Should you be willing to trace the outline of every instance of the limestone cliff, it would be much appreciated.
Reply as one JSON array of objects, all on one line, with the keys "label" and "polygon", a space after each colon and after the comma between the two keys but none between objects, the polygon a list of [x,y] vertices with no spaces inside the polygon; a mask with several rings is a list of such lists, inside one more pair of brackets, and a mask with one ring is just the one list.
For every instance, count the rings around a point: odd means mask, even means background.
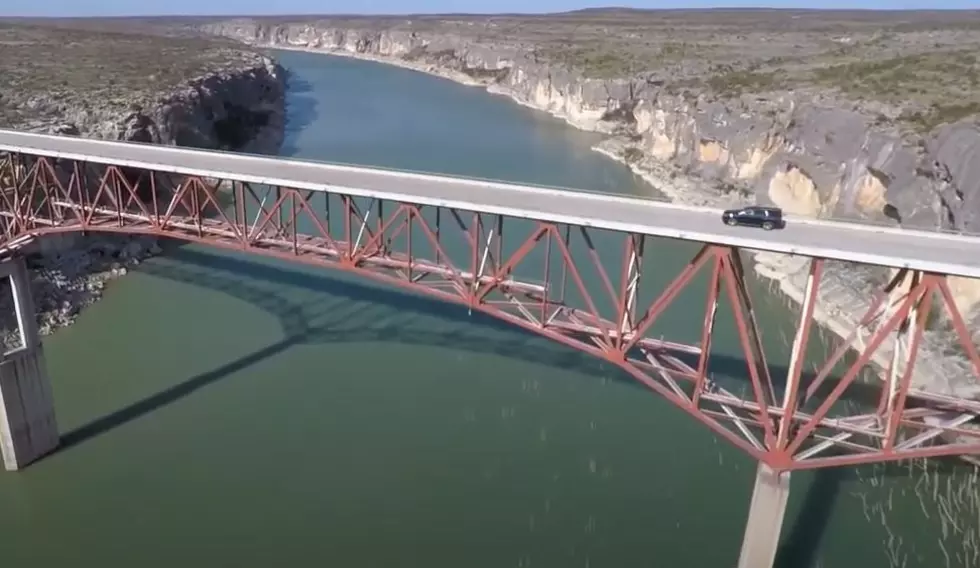
[{"label": "limestone cliff", "polygon": [[260,153],[274,153],[278,151],[284,131],[285,111],[285,71],[269,58],[259,58],[251,65],[238,69],[210,73],[194,78],[146,103],[138,101],[132,103],[129,112],[120,113],[114,108],[79,109],[70,107],[40,123],[36,121],[28,126],[30,130],[104,139],[154,143],[211,149],[239,150]]},{"label": "limestone cliff", "polygon": [[[763,96],[752,94],[724,97],[707,89],[699,92],[675,88],[656,75],[596,79],[539,57],[538,52],[521,39],[482,41],[480,31],[450,32],[429,26],[415,30],[411,22],[354,21],[272,22],[265,20],[235,20],[209,23],[204,30],[255,45],[304,48],[377,59],[488,86],[489,90],[562,118],[580,128],[610,133],[610,140],[599,148],[650,177],[671,199],[717,205],[748,201],[777,204],[793,215],[830,217],[929,229],[980,232],[980,128],[970,120],[944,125],[922,137],[880,117],[895,110],[884,104],[851,104],[822,93],[783,91]],[[824,319],[835,319],[840,326],[854,321],[868,301],[870,287],[883,276],[874,269],[836,264],[829,269],[823,296]],[[761,274],[779,280],[783,291],[796,298],[805,279],[800,259],[765,254],[756,256]],[[948,337],[937,331],[931,338],[936,355],[931,361],[944,367],[945,384],[937,385],[922,377],[920,385],[943,391],[974,391],[974,385],[959,382],[965,369],[963,360],[939,355]],[[980,283],[957,281],[958,304],[974,322],[980,321]]]},{"label": "limestone cliff", "polygon": [[[222,50],[220,62],[216,57],[197,66],[197,74],[181,76],[182,70],[173,71],[164,60],[155,63],[173,73],[173,84],[154,85],[154,61],[147,61],[132,88],[124,88],[133,53],[120,53],[120,61],[96,60],[106,74],[97,82],[90,80],[74,89],[71,84],[37,81],[39,88],[14,90],[18,73],[28,68],[26,64],[11,65],[9,91],[0,95],[0,127],[97,138],[276,154],[284,136],[286,71],[271,59],[248,50]],[[160,251],[155,239],[107,235],[86,236],[69,234],[37,240],[27,250],[42,334],[71,323],[80,309],[98,299],[107,279],[126,273],[126,267]],[[77,50],[92,49],[93,45],[133,42],[140,50],[162,53],[173,44],[186,49],[183,42],[169,40],[143,41],[130,35],[118,37],[89,33],[82,35]],[[46,30],[12,28],[19,39],[32,32],[46,40],[52,34]],[[110,85],[105,97],[93,96],[92,91],[104,84]],[[0,327],[10,329],[10,322],[0,315]],[[67,76],[60,67],[54,77]],[[213,45],[205,44],[203,48],[218,51]]]}]

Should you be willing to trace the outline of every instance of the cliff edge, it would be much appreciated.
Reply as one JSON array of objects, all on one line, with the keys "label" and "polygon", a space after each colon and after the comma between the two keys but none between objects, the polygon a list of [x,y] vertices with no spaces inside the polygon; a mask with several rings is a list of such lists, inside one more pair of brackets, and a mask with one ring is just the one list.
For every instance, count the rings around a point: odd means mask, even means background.
[{"label": "cliff edge", "polygon": [[[129,21],[72,20],[0,21],[0,77],[0,127],[97,138],[265,153],[277,153],[284,133],[286,73],[273,60],[235,41],[182,33]],[[127,267],[160,250],[154,239],[107,235],[88,236],[68,235],[41,239],[27,250],[42,334],[71,323],[80,309],[98,299],[107,280],[125,273]],[[10,321],[1,321],[0,326],[12,330]]]}]

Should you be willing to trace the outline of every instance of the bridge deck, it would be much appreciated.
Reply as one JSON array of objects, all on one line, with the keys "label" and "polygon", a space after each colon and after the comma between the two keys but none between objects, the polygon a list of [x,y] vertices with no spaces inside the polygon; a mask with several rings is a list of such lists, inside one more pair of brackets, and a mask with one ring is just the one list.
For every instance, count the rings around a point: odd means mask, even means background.
[{"label": "bridge deck", "polygon": [[724,226],[717,209],[691,207],[622,196],[574,192],[530,186],[356,167],[279,158],[143,144],[113,142],[0,130],[0,150],[265,184],[439,206],[636,233],[761,250],[896,267],[902,267],[969,277],[980,277],[980,236],[933,233],[809,219],[789,219],[785,230],[769,232]]}]

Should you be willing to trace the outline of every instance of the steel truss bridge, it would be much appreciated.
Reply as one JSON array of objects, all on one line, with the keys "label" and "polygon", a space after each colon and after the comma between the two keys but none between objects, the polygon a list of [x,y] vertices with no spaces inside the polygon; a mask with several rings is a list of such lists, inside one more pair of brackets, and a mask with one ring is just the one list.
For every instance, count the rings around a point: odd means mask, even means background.
[{"label": "steel truss bridge", "polygon": [[[489,315],[611,363],[761,463],[742,558],[742,566],[770,566],[784,510],[790,471],[909,459],[980,453],[980,432],[970,425],[980,413],[980,400],[913,387],[917,362],[928,327],[939,312],[975,383],[980,385],[980,357],[971,333],[953,298],[950,277],[980,277],[980,237],[941,234],[811,220],[789,220],[785,231],[764,232],[723,226],[718,211],[624,197],[245,155],[0,131],[0,248],[12,259],[33,239],[58,233],[95,232],[158,236],[349,272]],[[806,257],[808,274],[795,332],[784,371],[776,374],[765,349],[742,256],[751,249]],[[845,261],[892,268],[861,320],[811,374],[803,371],[827,261]],[[737,382],[713,376],[710,363],[719,317],[733,322],[746,370]],[[695,290],[704,301],[699,309],[683,303],[689,317],[702,323],[697,341],[672,340],[658,325],[678,298]],[[669,239],[694,243],[686,263],[666,262],[658,256]],[[23,463],[54,447],[37,450]]]}]

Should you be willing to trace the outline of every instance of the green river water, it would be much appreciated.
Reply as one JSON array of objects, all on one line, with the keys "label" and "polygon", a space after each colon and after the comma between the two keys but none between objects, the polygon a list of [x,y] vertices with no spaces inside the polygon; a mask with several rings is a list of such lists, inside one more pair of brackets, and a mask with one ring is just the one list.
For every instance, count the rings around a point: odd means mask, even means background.
[{"label": "green river water", "polygon": [[[729,567],[737,560],[755,465],[686,415],[596,360],[449,305],[385,289],[355,277],[196,246],[183,246],[146,263],[111,285],[104,299],[45,342],[65,448],[20,473],[0,475],[0,549],[5,567],[331,566],[356,568]],[[589,150],[598,138],[479,90],[402,69],[312,54],[283,52],[278,57],[299,79],[289,96],[289,129],[283,155],[642,195],[654,192],[621,166]],[[975,565],[962,554],[976,544],[977,510],[964,506],[953,529],[939,521],[940,504],[973,474],[966,467],[939,474],[901,467],[796,474],[779,563],[782,568]],[[666,314],[661,331],[676,340],[697,341],[704,299],[697,291]],[[759,306],[769,352],[777,354],[794,327],[794,313],[773,297]],[[660,243],[648,287],[662,286],[691,255],[695,245]],[[740,353],[734,335],[723,326],[714,349],[735,359]]]}]

